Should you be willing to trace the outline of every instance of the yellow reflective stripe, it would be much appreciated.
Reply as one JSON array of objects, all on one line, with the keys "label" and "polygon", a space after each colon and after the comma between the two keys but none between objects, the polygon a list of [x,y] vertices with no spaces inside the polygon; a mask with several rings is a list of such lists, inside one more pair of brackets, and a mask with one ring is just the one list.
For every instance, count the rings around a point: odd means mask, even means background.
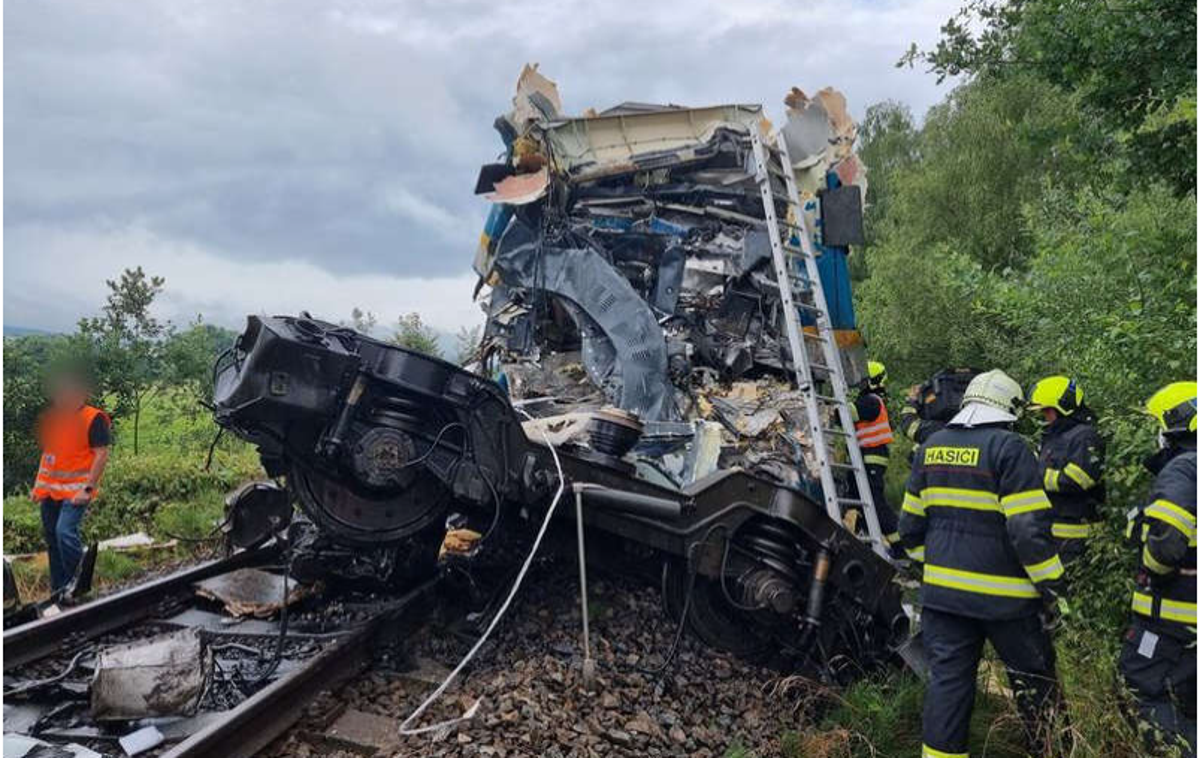
[{"label": "yellow reflective stripe", "polygon": [[[1197,617],[1196,608],[1196,603],[1171,600],[1163,598],[1160,604],[1160,611],[1157,617],[1167,620],[1188,624],[1195,625]],[[1132,598],[1131,608],[1136,613],[1149,617],[1154,618],[1153,606],[1154,602],[1153,597],[1147,594],[1135,591]]]},{"label": "yellow reflective stripe", "polygon": [[1087,523],[1082,524],[1061,522],[1055,522],[1052,526],[1052,533],[1054,537],[1062,539],[1081,539],[1090,537],[1092,532],[1092,525]]},{"label": "yellow reflective stripe", "polygon": [[889,421],[885,418],[880,418],[871,422],[866,422],[857,430],[860,434],[865,433],[872,434],[882,432],[890,432],[890,426]]},{"label": "yellow reflective stripe", "polygon": [[905,427],[904,432],[906,436],[915,441],[916,434],[919,429],[920,420],[917,418],[913,418]]},{"label": "yellow reflective stripe", "polygon": [[1160,520],[1176,528],[1188,538],[1190,546],[1196,544],[1196,517],[1185,509],[1167,500],[1159,499],[1146,508],[1144,513],[1148,517]]},{"label": "yellow reflective stripe", "polygon": [[90,470],[85,469],[81,470],[67,471],[63,471],[41,468],[38,472],[37,477],[40,478],[66,480],[89,476]]},{"label": "yellow reflective stripe", "polygon": [[953,753],[937,750],[927,745],[923,744],[921,758],[969,758],[969,753]]},{"label": "yellow reflective stripe", "polygon": [[1029,512],[1051,508],[1051,503],[1042,489],[1024,491],[1008,495],[1000,499],[1000,505],[1006,517],[1010,517]]},{"label": "yellow reflective stripe", "polygon": [[961,508],[970,510],[995,511],[999,509],[999,502],[995,494],[986,490],[977,490],[960,488],[938,487],[931,487],[922,490],[920,494],[922,500],[926,508],[936,506]]},{"label": "yellow reflective stripe", "polygon": [[884,536],[885,540],[889,545],[893,545],[899,542],[901,538],[898,532],[891,532]]},{"label": "yellow reflective stripe", "polygon": [[924,562],[925,558],[925,545],[921,545],[914,548],[905,548],[905,551],[909,558],[918,562]]},{"label": "yellow reflective stripe", "polygon": [[1197,607],[1196,603],[1192,603],[1163,599],[1160,608],[1160,617],[1168,620],[1195,625],[1197,622]]},{"label": "yellow reflective stripe", "polygon": [[921,498],[918,496],[906,491],[902,506],[902,511],[921,517],[925,517],[924,505]]},{"label": "yellow reflective stripe", "polygon": [[1031,581],[1025,578],[966,571],[933,565],[926,563],[923,576],[925,583],[978,594],[1022,598],[1036,598],[1040,595]]},{"label": "yellow reflective stripe", "polygon": [[1024,566],[1026,572],[1032,581],[1036,583],[1047,580],[1058,579],[1063,575],[1064,568],[1058,555],[1056,554],[1043,562]]},{"label": "yellow reflective stripe", "polygon": [[886,430],[869,434],[864,434],[863,430],[859,430],[856,436],[861,447],[876,447],[881,445],[891,443],[892,437],[890,430]]},{"label": "yellow reflective stripe", "polygon": [[1142,561],[1146,567],[1155,573],[1160,574],[1167,574],[1172,572],[1172,567],[1167,565],[1163,564],[1154,558],[1147,545],[1143,548],[1142,555]]},{"label": "yellow reflective stripe", "polygon": [[1043,480],[1043,486],[1045,491],[1050,492],[1057,492],[1059,489],[1059,477],[1061,472],[1057,469],[1051,468],[1047,468],[1044,473]]},{"label": "yellow reflective stripe", "polygon": [[1083,489],[1089,489],[1095,486],[1096,482],[1083,468],[1072,462],[1067,464],[1062,472],[1076,482]]},{"label": "yellow reflective stripe", "polygon": [[76,483],[62,484],[57,483],[41,482],[35,483],[34,489],[61,492],[71,492],[83,490],[87,485],[87,481],[81,481]]},{"label": "yellow reflective stripe", "polygon": [[887,466],[889,462],[889,457],[887,456],[871,454],[864,455],[864,463],[870,465],[874,465]]}]

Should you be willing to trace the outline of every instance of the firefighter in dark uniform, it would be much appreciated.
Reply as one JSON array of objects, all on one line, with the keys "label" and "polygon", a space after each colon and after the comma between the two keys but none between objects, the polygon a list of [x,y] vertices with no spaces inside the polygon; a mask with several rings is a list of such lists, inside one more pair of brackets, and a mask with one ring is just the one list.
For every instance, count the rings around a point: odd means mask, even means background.
[{"label": "firefighter in dark uniform", "polygon": [[1076,381],[1066,376],[1053,376],[1041,380],[1034,385],[1030,394],[1030,408],[1039,411],[1046,423],[1042,431],[1039,458],[1043,475],[1042,482],[1053,507],[1053,534],[1058,541],[1059,555],[1066,564],[1082,556],[1100,518],[1098,508],[1105,500],[1105,488],[1102,480],[1105,457],[1105,445],[1096,430],[1094,414],[1084,404],[1083,392]]},{"label": "firefighter in dark uniform", "polygon": [[923,710],[923,758],[968,758],[969,722],[975,697],[977,670],[984,642],[989,640],[1005,666],[1034,753],[1040,755],[1048,749],[1054,716],[1063,709],[1049,626],[1066,611],[1064,570],[1051,531],[1052,507],[1043,489],[1037,459],[1012,428],[1023,405],[1021,387],[998,369],[978,375],[967,387],[960,412],[917,450],[902,509],[900,531],[903,546],[913,559],[923,561],[921,628],[931,673]]},{"label": "firefighter in dark uniform", "polygon": [[1147,411],[1157,419],[1160,429],[1160,451],[1146,462],[1156,477],[1148,504],[1130,511],[1129,535],[1140,551],[1141,559],[1132,601],[1132,611],[1119,661],[1120,672],[1136,703],[1139,726],[1149,748],[1163,754],[1196,755],[1196,644],[1197,604],[1196,581],[1197,507],[1197,382],[1178,382],[1161,389],[1147,402]]},{"label": "firefighter in dark uniform", "polygon": [[915,384],[909,391],[904,406],[901,410],[899,428],[902,433],[916,444],[922,444],[929,436],[945,427],[945,422],[933,419],[924,419],[919,415],[920,391],[921,387]]},{"label": "firefighter in dark uniform", "polygon": [[867,376],[862,382],[860,391],[852,407],[857,441],[863,456],[873,501],[883,534],[887,543],[895,549],[899,541],[897,513],[886,499],[885,481],[889,458],[889,446],[894,440],[885,400],[887,375],[884,364],[869,360]]},{"label": "firefighter in dark uniform", "polygon": [[[979,371],[968,368],[952,368],[940,371],[929,378],[924,384],[912,386],[907,395],[904,407],[900,410],[899,432],[918,445],[924,443],[929,436],[945,427],[949,417],[958,410],[960,404],[954,390],[969,382]],[[943,411],[936,411],[933,418],[927,416],[931,401],[941,408],[948,408],[948,415],[944,417],[940,415]],[[954,400],[952,405],[947,404],[950,399]]]}]

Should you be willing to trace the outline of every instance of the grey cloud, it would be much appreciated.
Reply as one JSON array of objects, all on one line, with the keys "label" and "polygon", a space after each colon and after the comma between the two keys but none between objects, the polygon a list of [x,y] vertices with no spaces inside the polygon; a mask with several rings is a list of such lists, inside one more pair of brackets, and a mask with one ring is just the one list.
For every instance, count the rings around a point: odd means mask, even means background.
[{"label": "grey cloud", "polygon": [[[701,104],[725,101],[763,102],[778,115],[782,95],[793,83],[811,90],[830,83],[845,91],[855,113],[886,96],[906,100],[920,113],[938,95],[931,78],[891,67],[910,39],[930,39],[958,0],[826,2],[800,8],[788,2],[732,3],[703,0],[688,3],[439,1],[362,3],[350,0],[217,0],[155,3],[42,0],[9,4],[5,16],[5,230],[62,229],[79,235],[132,226],[239,261],[304,261],[330,271],[395,276],[448,276],[467,270],[487,206],[470,194],[478,165],[492,158],[501,146],[490,126],[494,115],[507,109],[514,79],[525,61],[539,61],[543,72],[558,81],[569,111],[630,99]],[[37,234],[17,235],[8,256],[36,256]]]}]

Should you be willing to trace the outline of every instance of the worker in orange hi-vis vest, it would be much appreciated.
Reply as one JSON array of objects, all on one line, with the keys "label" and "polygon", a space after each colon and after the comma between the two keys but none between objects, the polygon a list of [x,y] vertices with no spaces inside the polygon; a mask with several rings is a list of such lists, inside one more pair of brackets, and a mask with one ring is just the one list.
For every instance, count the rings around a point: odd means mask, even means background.
[{"label": "worker in orange hi-vis vest", "polygon": [[83,553],[80,526],[88,507],[98,494],[98,488],[108,457],[111,435],[109,418],[101,409],[88,405],[89,385],[80,374],[62,374],[51,381],[50,388],[50,404],[37,421],[37,434],[42,450],[41,460],[31,495],[32,499],[40,504],[44,536],[47,543],[52,591],[58,596],[72,580]]},{"label": "worker in orange hi-vis vest", "polygon": [[889,458],[889,446],[894,440],[885,400],[887,376],[886,367],[881,362],[869,361],[867,375],[861,383],[859,393],[851,409],[857,439],[862,453],[875,510],[886,541],[897,557],[902,555],[898,546],[899,536],[897,528],[898,514],[888,502],[885,493],[885,479]]}]

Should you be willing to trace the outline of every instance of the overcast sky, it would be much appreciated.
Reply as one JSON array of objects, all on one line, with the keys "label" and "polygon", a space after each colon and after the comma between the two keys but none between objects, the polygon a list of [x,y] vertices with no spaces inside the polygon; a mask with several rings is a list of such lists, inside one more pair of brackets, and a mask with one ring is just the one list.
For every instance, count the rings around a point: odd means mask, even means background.
[{"label": "overcast sky", "polygon": [[509,108],[515,78],[527,60],[557,82],[568,112],[633,100],[699,104],[760,101],[778,119],[783,95],[793,84],[809,92],[831,84],[844,92],[858,117],[868,104],[889,98],[907,102],[918,116],[945,94],[930,75],[893,66],[910,42],[929,43],[962,0],[776,2],[588,0],[584,2],[271,0],[145,1],[25,0],[4,7],[4,320],[8,324],[62,331],[103,303],[104,280],[135,264],[168,280],[160,314],[182,324],[202,313],[207,320],[239,329],[247,312],[289,313],[304,309],[337,321],[357,305],[378,313],[382,322],[413,309],[445,331],[480,321],[469,267],[488,204],[472,194],[479,164],[492,160],[502,147],[491,121]]}]

